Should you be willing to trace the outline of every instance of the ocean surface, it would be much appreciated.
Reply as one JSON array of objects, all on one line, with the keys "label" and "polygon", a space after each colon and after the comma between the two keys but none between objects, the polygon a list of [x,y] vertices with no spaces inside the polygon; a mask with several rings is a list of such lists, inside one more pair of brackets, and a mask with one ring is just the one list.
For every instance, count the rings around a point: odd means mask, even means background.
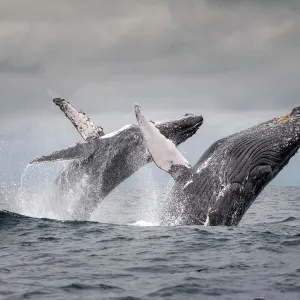
[{"label": "ocean surface", "polygon": [[49,190],[41,188],[37,190],[26,188],[1,188],[0,196],[0,299],[175,299],[300,299],[300,188],[286,187],[268,187],[254,203],[238,227],[175,226],[169,227],[159,227],[155,220],[156,205],[163,197],[162,193],[155,192],[151,189],[146,190],[120,187],[107,198],[97,209],[90,221],[81,222],[60,220],[60,215],[49,204]]}]

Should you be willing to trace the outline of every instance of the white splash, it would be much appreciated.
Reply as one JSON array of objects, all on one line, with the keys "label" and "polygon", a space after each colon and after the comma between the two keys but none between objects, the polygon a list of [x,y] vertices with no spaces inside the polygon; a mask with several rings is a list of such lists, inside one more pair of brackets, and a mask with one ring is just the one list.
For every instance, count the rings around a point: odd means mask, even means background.
[{"label": "white splash", "polygon": [[209,214],[208,216],[207,214],[207,218],[204,224],[204,226],[210,226]]},{"label": "white splash", "polygon": [[142,220],[146,222],[154,224],[157,226],[159,225],[159,218],[161,206],[165,198],[164,192],[168,190],[168,186],[169,185],[162,187],[153,176],[151,170],[151,166],[147,166],[137,172],[136,177],[137,187],[144,187],[139,192],[138,200],[134,220]]},{"label": "white splash", "polygon": [[213,156],[211,156],[202,164],[201,165],[197,170],[196,173],[200,173],[201,171],[202,170],[207,167],[208,163],[209,163]]},{"label": "white splash", "polygon": [[[13,193],[13,196],[7,200],[8,210],[24,215],[37,218],[48,218],[61,220],[68,219],[68,214],[57,200],[58,190],[58,186],[48,183],[53,181],[58,172],[61,168],[62,163],[59,163],[46,167],[28,165],[25,168],[21,176],[19,186]],[[33,183],[37,186],[35,187],[26,187]]]},{"label": "white splash", "polygon": [[[60,220],[73,220],[73,213],[77,203],[81,196],[80,192],[78,193],[79,188],[75,194],[72,188],[65,194],[61,194],[59,186],[55,184],[34,188],[33,187],[27,188],[19,188],[16,192],[15,196],[11,200],[9,204],[11,211],[24,215],[37,218],[46,218]],[[86,181],[85,176],[79,184],[84,185]]]},{"label": "white splash", "polygon": [[188,181],[184,186],[184,188],[185,188],[194,181],[192,180]]},{"label": "white splash", "polygon": [[142,220],[138,221],[135,221],[137,222],[126,224],[129,225],[133,226],[148,227],[159,226],[159,224],[157,223],[153,223],[148,221]]},{"label": "white splash", "polygon": [[30,164],[28,164],[25,168],[21,176],[20,183],[20,188],[23,188],[23,183],[24,179],[27,174],[27,171],[30,166],[33,166]]}]

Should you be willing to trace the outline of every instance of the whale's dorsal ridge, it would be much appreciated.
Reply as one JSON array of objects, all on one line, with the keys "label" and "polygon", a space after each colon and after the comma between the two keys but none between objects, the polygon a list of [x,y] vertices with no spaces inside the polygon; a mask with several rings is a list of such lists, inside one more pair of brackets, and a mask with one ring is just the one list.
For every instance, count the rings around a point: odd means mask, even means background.
[{"label": "whale's dorsal ridge", "polygon": [[54,98],[53,101],[64,113],[67,118],[69,119],[80,134],[85,141],[89,141],[95,139],[96,139],[104,135],[103,128],[100,127],[94,124],[88,116],[82,111],[77,111],[77,109],[69,102],[64,99],[60,98]]},{"label": "whale's dorsal ridge", "polygon": [[137,121],[141,130],[147,146],[147,148],[153,159],[156,165],[161,169],[167,172],[176,180],[183,173],[187,170],[191,168],[191,165],[177,149],[174,143],[163,135],[159,131],[152,122],[148,121],[148,120],[144,115],[140,106],[135,103],[135,112]]}]

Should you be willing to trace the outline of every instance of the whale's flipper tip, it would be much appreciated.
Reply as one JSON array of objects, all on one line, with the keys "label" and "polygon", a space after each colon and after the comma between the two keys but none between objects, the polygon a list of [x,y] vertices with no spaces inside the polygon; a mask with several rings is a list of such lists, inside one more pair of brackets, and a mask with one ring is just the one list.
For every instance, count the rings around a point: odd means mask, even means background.
[{"label": "whale's flipper tip", "polygon": [[52,155],[48,155],[39,157],[29,162],[30,165],[41,163],[48,162],[52,162],[60,159],[53,159],[52,157],[53,153]]},{"label": "whale's flipper tip", "polygon": [[96,139],[104,135],[103,128],[95,125],[87,115],[83,112],[82,111],[78,112],[76,108],[69,102],[62,98],[54,98],[53,101],[64,113],[67,118],[69,119],[80,134],[85,141]]},{"label": "whale's flipper tip", "polygon": [[140,116],[141,112],[141,106],[137,103],[134,104],[134,109],[136,117],[138,118]]},{"label": "whale's flipper tip", "polygon": [[135,113],[137,121],[140,126],[142,126],[143,122],[144,124],[145,119],[141,106],[139,104],[135,103],[134,108]]},{"label": "whale's flipper tip", "polygon": [[64,101],[66,101],[62,98],[53,98],[53,102],[57,105],[63,102]]},{"label": "whale's flipper tip", "polygon": [[29,162],[30,165],[37,163],[38,163],[38,159],[35,159]]}]

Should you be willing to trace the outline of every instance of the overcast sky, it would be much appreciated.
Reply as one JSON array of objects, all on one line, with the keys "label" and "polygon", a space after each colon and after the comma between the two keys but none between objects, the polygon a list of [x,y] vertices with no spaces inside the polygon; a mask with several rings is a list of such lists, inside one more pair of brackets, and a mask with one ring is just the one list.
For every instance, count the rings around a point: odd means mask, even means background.
[{"label": "overcast sky", "polygon": [[[156,0],[91,0],[87,1],[69,0],[26,0],[0,0],[0,148],[1,186],[19,182],[21,173],[28,162],[36,157],[72,145],[82,139],[69,122],[52,102],[52,96],[64,97],[86,113],[107,132],[117,129],[126,124],[136,122],[133,113],[133,102],[139,102],[152,120],[160,120],[177,117],[189,112],[203,115],[204,123],[196,135],[179,148],[193,164],[211,143],[219,138],[279,115],[287,113],[300,104],[300,59],[300,1],[276,0],[206,0]],[[299,153],[273,183],[281,185],[300,185],[299,173],[300,159]],[[37,171],[44,175],[50,166],[44,165]]]}]

